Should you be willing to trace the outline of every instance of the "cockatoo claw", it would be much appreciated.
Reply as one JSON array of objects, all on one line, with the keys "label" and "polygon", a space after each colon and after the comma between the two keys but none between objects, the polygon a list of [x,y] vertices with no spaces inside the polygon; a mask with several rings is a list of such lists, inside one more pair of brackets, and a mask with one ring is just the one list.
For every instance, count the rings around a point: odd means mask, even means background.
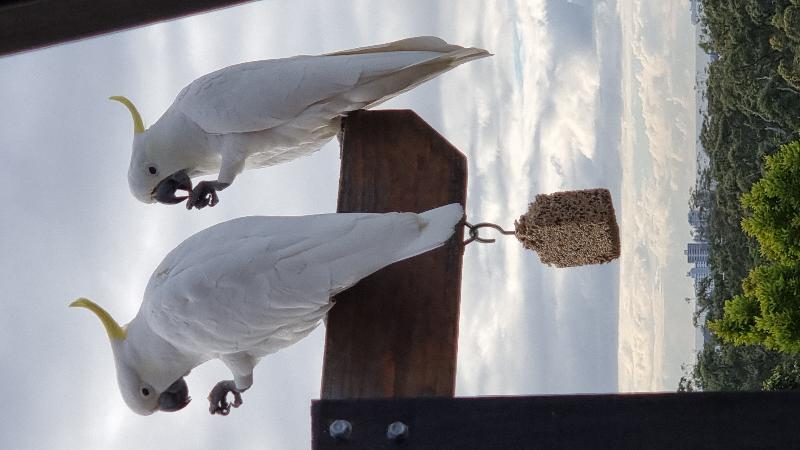
[{"label": "cockatoo claw", "polygon": [[190,210],[193,208],[201,209],[207,206],[212,207],[216,205],[219,201],[216,191],[221,190],[227,187],[230,183],[223,183],[215,181],[201,181],[192,189],[191,194],[186,204],[186,208]]},{"label": "cockatoo claw", "polygon": [[[207,397],[210,403],[209,411],[212,415],[217,414],[224,416],[227,416],[230,412],[231,407],[237,408],[243,404],[241,393],[236,387],[234,381],[230,380],[227,380],[218,382]],[[227,400],[227,393],[232,393],[234,397],[234,401],[230,404]]]}]

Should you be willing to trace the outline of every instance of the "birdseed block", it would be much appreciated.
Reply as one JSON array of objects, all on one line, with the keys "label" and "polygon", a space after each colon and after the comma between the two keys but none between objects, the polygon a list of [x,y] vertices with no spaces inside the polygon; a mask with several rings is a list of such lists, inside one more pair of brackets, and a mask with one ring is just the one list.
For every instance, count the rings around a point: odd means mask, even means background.
[{"label": "birdseed block", "polygon": [[535,250],[544,264],[559,267],[569,267],[610,262],[620,256],[619,230],[610,193],[607,189],[589,189],[537,195],[535,201],[529,205],[528,212],[515,221],[515,234],[526,249]]}]

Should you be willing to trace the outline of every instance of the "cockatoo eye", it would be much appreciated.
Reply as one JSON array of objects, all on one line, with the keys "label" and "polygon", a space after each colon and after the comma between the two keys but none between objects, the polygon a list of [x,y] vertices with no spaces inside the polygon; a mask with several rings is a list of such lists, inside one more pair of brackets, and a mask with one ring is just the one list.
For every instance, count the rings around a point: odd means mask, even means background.
[{"label": "cockatoo eye", "polygon": [[150,390],[148,388],[144,387],[140,389],[142,390],[141,391],[142,395],[146,397],[150,395]]},{"label": "cockatoo eye", "polygon": [[152,175],[156,175],[158,172],[157,168],[154,166],[148,166],[147,171]]}]

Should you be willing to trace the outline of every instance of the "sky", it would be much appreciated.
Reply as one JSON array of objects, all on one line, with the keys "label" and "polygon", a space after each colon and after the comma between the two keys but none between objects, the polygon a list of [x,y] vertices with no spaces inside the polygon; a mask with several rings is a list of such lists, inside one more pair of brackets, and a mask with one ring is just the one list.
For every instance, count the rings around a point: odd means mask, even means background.
[{"label": "sky", "polygon": [[494,57],[468,63],[379,107],[412,109],[467,155],[469,163],[467,217],[473,221],[492,221],[510,228],[537,194],[605,186],[612,192],[622,238],[622,257],[606,265],[561,269],[547,267],[511,237],[492,245],[472,245],[465,250],[456,395],[513,395],[594,392],[675,391],[684,364],[693,362],[692,306],[683,301],[693,294],[683,251],[690,236],[686,218],[688,193],[695,176],[695,39],[687,2],[680,0],[529,0],[525,1],[411,0],[404,2],[277,0],[265,1],[0,59],[0,148],[7,159],[1,166],[0,277],[5,297],[0,306],[0,383],[10,407],[0,413],[0,433],[7,448],[308,448],[310,400],[319,397],[324,328],[294,346],[261,360],[243,406],[224,418],[209,416],[204,396],[217,381],[231,377],[221,362],[213,361],[196,368],[187,379],[194,401],[181,412],[141,417],[128,410],[118,392],[110,346],[98,321],[85,311],[66,308],[68,303],[81,295],[95,300],[123,324],[136,314],[149,276],[167,252],[191,234],[221,221],[247,215],[298,215],[335,211],[339,163],[335,140],[314,155],[280,166],[245,172],[222,194],[219,206],[199,211],[137,202],[129,192],[126,179],[132,131],[130,114],[107,96],[124,94],[135,102],[147,124],[153,124],[183,86],[207,72],[244,61],[329,52],[420,35],[436,35],[454,44],[487,48]]}]

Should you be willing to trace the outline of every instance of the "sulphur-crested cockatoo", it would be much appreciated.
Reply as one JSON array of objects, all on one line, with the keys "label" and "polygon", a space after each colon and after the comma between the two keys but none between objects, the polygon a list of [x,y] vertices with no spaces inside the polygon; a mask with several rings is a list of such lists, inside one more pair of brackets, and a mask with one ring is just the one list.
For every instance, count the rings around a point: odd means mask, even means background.
[{"label": "sulphur-crested cockatoo", "polygon": [[[439,247],[450,238],[464,213],[460,204],[451,204],[419,214],[409,213],[370,214],[366,213],[330,214],[296,217],[244,217],[221,223],[193,235],[168,254],[151,276],[138,314],[126,326],[121,326],[102,308],[84,297],[69,305],[88,308],[100,318],[111,341],[119,388],[126,403],[136,413],[147,415],[159,410],[176,411],[189,404],[188,388],[184,378],[193,368],[211,359],[220,359],[231,371],[234,379],[219,382],[209,393],[210,412],[224,415],[241,404],[241,393],[253,384],[253,368],[262,357],[295,343],[313,330],[333,305],[329,298],[354,284],[364,277],[390,264]],[[227,393],[234,394],[234,402],[228,404]]]},{"label": "sulphur-crested cockatoo", "polygon": [[[130,190],[135,197],[144,202],[179,203],[188,197],[175,195],[177,190],[189,191],[187,209],[213,206],[219,201],[216,192],[226,188],[242,170],[279,164],[316,151],[340,131],[342,116],[352,111],[377,105],[463,63],[491,55],[485,50],[451,45],[436,37],[415,37],[386,44],[315,56],[297,56],[289,58],[249,62],[224,68],[201,77],[185,87],[158,121],[146,129],[139,113],[131,101],[121,96],[110,97],[128,107],[134,122],[133,150],[128,175]],[[217,180],[200,182],[193,189],[191,178],[217,173]]]}]

